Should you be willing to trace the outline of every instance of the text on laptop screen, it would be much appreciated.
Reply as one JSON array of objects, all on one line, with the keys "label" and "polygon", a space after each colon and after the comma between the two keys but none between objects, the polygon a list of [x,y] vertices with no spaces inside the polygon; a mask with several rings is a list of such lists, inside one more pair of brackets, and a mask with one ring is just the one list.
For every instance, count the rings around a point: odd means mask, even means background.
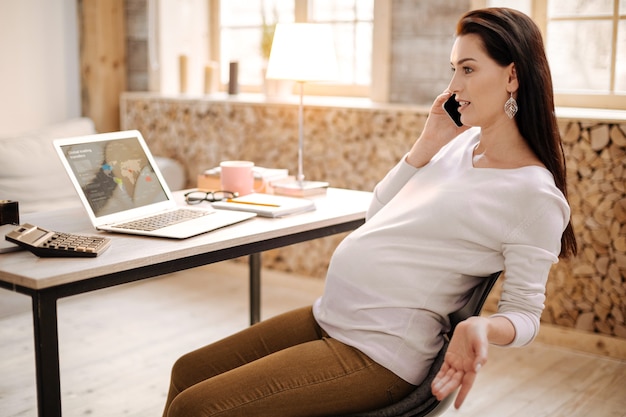
[{"label": "text on laptop screen", "polygon": [[82,190],[94,213],[98,217],[167,200],[167,197],[149,161],[140,144],[136,138],[128,138],[62,146],[63,152],[78,180]]}]

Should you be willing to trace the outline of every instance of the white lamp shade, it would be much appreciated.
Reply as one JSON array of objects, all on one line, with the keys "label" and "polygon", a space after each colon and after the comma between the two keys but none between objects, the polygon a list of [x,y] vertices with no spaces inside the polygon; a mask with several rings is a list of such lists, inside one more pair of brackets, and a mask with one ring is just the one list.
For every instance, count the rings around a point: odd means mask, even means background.
[{"label": "white lamp shade", "polygon": [[266,78],[302,81],[328,81],[337,80],[338,74],[337,61],[331,27],[326,24],[304,23],[291,23],[287,24],[277,24],[266,74]]}]

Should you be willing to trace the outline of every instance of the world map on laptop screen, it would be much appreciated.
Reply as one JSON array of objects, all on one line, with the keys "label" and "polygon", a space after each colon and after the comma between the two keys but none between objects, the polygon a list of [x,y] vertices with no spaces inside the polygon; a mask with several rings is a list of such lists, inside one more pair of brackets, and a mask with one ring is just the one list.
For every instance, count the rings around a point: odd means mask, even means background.
[{"label": "world map on laptop screen", "polygon": [[61,146],[62,151],[79,183],[86,200],[97,217],[116,213],[120,211],[141,207],[150,204],[167,200],[167,196],[137,138],[128,138]]}]

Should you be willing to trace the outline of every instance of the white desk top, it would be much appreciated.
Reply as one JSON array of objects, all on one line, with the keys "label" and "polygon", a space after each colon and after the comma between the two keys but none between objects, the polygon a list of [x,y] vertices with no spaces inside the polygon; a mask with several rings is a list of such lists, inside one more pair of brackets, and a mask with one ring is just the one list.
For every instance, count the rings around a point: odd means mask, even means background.
[{"label": "white desk top", "polygon": [[[175,260],[222,249],[226,249],[327,226],[363,219],[372,195],[368,192],[330,188],[327,195],[312,198],[316,203],[317,210],[276,219],[257,217],[240,223],[187,239],[175,240],[119,234],[105,233],[113,239],[111,246],[103,253],[95,258],[40,258],[27,251],[20,251],[0,254],[0,281],[33,289],[42,289],[153,264]],[[100,234],[91,225],[86,214],[82,208],[41,213],[24,214],[20,222],[28,222],[51,230],[87,234]]]}]

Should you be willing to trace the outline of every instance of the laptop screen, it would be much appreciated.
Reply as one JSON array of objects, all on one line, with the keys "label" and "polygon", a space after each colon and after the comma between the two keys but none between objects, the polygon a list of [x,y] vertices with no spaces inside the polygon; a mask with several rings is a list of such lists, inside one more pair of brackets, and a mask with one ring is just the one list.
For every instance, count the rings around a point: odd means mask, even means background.
[{"label": "laptop screen", "polygon": [[152,166],[137,137],[124,138],[89,142],[60,146],[61,150],[76,178],[84,195],[96,217],[99,217],[164,201],[168,198]]}]

